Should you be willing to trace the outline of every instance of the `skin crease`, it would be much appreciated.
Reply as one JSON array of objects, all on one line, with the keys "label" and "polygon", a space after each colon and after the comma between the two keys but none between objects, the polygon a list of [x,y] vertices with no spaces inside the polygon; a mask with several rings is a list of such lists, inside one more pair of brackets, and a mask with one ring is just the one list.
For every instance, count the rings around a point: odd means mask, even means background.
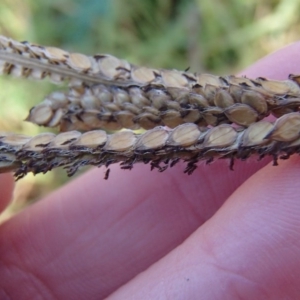
[{"label": "skin crease", "polygon": [[[300,175],[300,159],[296,156],[273,167],[267,159],[259,162],[254,158],[244,162],[235,162],[234,172],[228,170],[228,161],[218,161],[209,166],[201,163],[191,177],[183,173],[183,165],[179,165],[162,173],[150,172],[148,165],[137,165],[131,172],[120,170],[118,166],[112,166],[109,180],[104,181],[104,169],[94,169],[77,178],[39,202],[31,206],[1,225],[0,230],[0,299],[104,299],[190,299],[300,299],[300,185],[296,182]],[[276,79],[285,79],[291,73],[300,74],[300,43],[295,43],[261,60],[242,73],[250,77],[263,76]],[[0,175],[0,207],[4,209],[11,197],[13,182],[11,175]]]}]

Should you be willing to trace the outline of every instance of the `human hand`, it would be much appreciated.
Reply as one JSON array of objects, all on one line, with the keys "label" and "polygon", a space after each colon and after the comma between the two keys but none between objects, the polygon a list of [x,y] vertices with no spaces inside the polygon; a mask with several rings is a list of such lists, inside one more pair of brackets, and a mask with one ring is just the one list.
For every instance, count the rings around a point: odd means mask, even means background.
[{"label": "human hand", "polygon": [[[131,172],[120,170],[114,165],[108,181],[103,180],[103,170],[93,169],[12,218],[0,226],[0,299],[102,299],[110,295],[110,299],[300,299],[300,186],[297,181],[300,176],[300,162],[297,156],[285,161],[280,161],[279,166],[274,167],[265,160],[258,162],[254,159],[235,163],[233,172],[229,170],[227,161],[218,161],[209,166],[201,165],[190,177],[183,173],[184,166],[179,165],[162,173],[150,172],[148,165],[136,165]],[[300,73],[300,43],[296,43],[261,60],[243,73],[252,78],[263,76],[276,79],[285,79],[289,73]],[[4,208],[10,199],[13,186],[11,175],[0,175],[0,208]]]}]

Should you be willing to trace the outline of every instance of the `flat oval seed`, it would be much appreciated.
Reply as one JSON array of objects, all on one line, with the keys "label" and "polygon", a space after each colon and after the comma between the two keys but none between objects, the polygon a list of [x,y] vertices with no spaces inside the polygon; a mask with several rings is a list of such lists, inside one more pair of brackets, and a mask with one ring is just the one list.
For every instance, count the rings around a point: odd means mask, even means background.
[{"label": "flat oval seed", "polygon": [[178,146],[187,147],[192,145],[196,143],[201,133],[197,125],[190,123],[186,123],[188,124],[183,124],[176,127],[171,134],[168,141],[168,144],[174,146]]},{"label": "flat oval seed", "polygon": [[29,141],[30,141],[31,137],[26,136],[24,135],[18,134],[14,134],[12,135],[5,136],[2,138],[0,138],[1,142],[5,143],[11,146],[23,146],[25,144]]},{"label": "flat oval seed", "polygon": [[53,111],[51,107],[47,105],[43,104],[40,104],[31,109],[29,115],[26,119],[26,121],[28,121],[34,123],[38,125],[45,125],[50,121],[53,116]]},{"label": "flat oval seed", "polygon": [[73,53],[69,54],[69,57],[67,61],[68,65],[73,69],[79,71],[86,71],[92,67],[91,62],[88,56],[78,53]]},{"label": "flat oval seed", "polygon": [[260,114],[264,114],[268,111],[268,107],[267,103],[265,99],[260,93],[253,91],[244,91],[241,98],[241,102],[250,106],[254,109]]},{"label": "flat oval seed", "polygon": [[231,95],[226,91],[222,89],[218,90],[215,96],[214,101],[215,105],[221,108],[226,108],[233,105],[235,103]]},{"label": "flat oval seed", "polygon": [[183,121],[186,123],[195,123],[200,122],[198,121],[202,119],[202,115],[198,109],[190,109],[192,110],[188,110],[186,115],[183,117]]},{"label": "flat oval seed", "polygon": [[294,82],[289,80],[281,81],[272,80],[258,79],[258,80],[264,89],[274,94],[279,94],[283,95],[285,94],[299,92],[299,86]]},{"label": "flat oval seed", "polygon": [[27,46],[23,43],[17,41],[11,40],[12,45],[10,46],[13,48],[21,52],[27,51],[26,50]]},{"label": "flat oval seed", "polygon": [[53,47],[46,47],[44,53],[47,58],[51,60],[59,62],[63,62],[66,61],[66,60],[69,55],[69,53],[59,48]]},{"label": "flat oval seed", "polygon": [[90,131],[82,134],[72,145],[73,146],[82,146],[90,148],[94,148],[102,146],[107,142],[107,135],[105,131],[101,130],[93,130],[95,131]]},{"label": "flat oval seed", "polygon": [[266,134],[265,138],[277,141],[289,142],[293,141],[299,137],[300,133],[300,115],[297,111],[297,113],[290,113],[281,117],[274,122],[274,127],[270,132]]},{"label": "flat oval seed", "polygon": [[135,116],[131,113],[126,111],[115,112],[114,116],[118,123],[124,128],[133,129],[137,129],[139,126],[136,124],[135,124],[133,120]]},{"label": "flat oval seed", "polygon": [[82,134],[78,131],[74,131],[65,132],[58,134],[48,147],[51,147],[68,148],[72,142],[76,141],[81,135]]},{"label": "flat oval seed", "polygon": [[224,86],[224,83],[221,81],[219,76],[217,76],[209,74],[197,74],[197,83],[203,87],[205,87],[207,85],[220,86],[218,87]]},{"label": "flat oval seed", "polygon": [[142,113],[140,114],[134,118],[134,122],[138,124],[139,124],[139,126],[147,130],[153,128],[159,124],[161,124],[161,120],[160,117],[156,116],[151,113]]},{"label": "flat oval seed", "polygon": [[209,148],[220,148],[227,147],[233,144],[235,141],[237,137],[237,133],[234,128],[227,124],[223,124],[209,130],[205,137],[203,144],[205,148],[211,147]]},{"label": "flat oval seed", "polygon": [[162,147],[165,146],[168,139],[169,135],[168,131],[162,127],[155,127],[154,129],[150,130],[145,133],[141,135],[137,142],[136,149],[137,150],[154,150]]},{"label": "flat oval seed", "polygon": [[51,104],[51,108],[54,109],[56,109],[67,106],[67,105],[69,101],[65,93],[57,91],[52,93],[45,98],[45,100],[49,100]]},{"label": "flat oval seed", "polygon": [[268,141],[265,137],[269,131],[273,129],[273,124],[269,122],[265,121],[259,121],[261,122],[254,123],[249,126],[245,131],[242,137],[242,143],[241,143],[243,147],[249,147],[261,145],[267,143]]},{"label": "flat oval seed", "polygon": [[226,78],[229,82],[230,85],[237,85],[242,87],[242,86],[246,87],[255,86],[252,80],[248,78],[244,77],[238,77],[234,76],[230,75],[232,76],[227,76]]},{"label": "flat oval seed", "polygon": [[55,127],[59,125],[65,114],[65,109],[59,108],[61,109],[56,110],[53,115],[53,116],[49,122],[47,124],[48,127]]},{"label": "flat oval seed", "polygon": [[245,104],[235,104],[224,111],[225,114],[230,121],[239,125],[244,126],[248,126],[253,123],[257,121],[258,117],[258,113],[252,108],[249,106]]},{"label": "flat oval seed", "polygon": [[194,93],[191,93],[189,97],[189,103],[201,108],[204,108],[209,106],[209,104],[206,98],[205,99],[202,95]]},{"label": "flat oval seed", "polygon": [[51,133],[43,133],[34,137],[24,145],[22,149],[30,151],[37,151],[45,149],[55,138],[55,134]]},{"label": "flat oval seed", "polygon": [[132,104],[140,108],[151,105],[151,101],[145,97],[143,92],[138,88],[130,88],[129,91],[130,96]]},{"label": "flat oval seed", "polygon": [[241,102],[241,97],[244,92],[244,88],[242,86],[234,85],[230,85],[228,90],[230,94],[237,103]]},{"label": "flat oval seed", "polygon": [[149,83],[155,80],[155,73],[153,72],[157,72],[156,70],[144,67],[140,67],[138,68],[134,68],[131,73],[131,74],[133,81],[144,84]]},{"label": "flat oval seed", "polygon": [[163,80],[164,85],[167,87],[184,87],[188,86],[188,82],[186,78],[178,71],[174,70],[171,71],[167,70],[161,70],[161,72],[160,73]]},{"label": "flat oval seed", "polygon": [[134,133],[131,131],[121,131],[111,135],[108,140],[108,141],[105,146],[104,149],[108,151],[112,151],[121,152],[129,150],[133,147],[136,141],[136,137]]},{"label": "flat oval seed", "polygon": [[174,128],[179,125],[183,123],[183,120],[181,116],[180,112],[173,110],[169,110],[165,112],[161,115],[164,124],[167,126],[171,128]]},{"label": "flat oval seed", "polygon": [[118,69],[118,68],[122,67],[122,61],[115,57],[110,55],[105,55],[105,56],[99,59],[98,62],[100,69],[103,74],[109,78],[113,79],[113,78],[117,77],[120,72]]}]

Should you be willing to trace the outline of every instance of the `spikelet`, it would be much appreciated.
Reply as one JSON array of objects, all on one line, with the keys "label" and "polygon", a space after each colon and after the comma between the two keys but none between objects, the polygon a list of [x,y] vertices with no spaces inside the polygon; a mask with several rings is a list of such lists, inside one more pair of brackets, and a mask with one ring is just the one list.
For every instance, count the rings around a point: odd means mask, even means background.
[{"label": "spikelet", "polygon": [[96,130],[85,133],[74,131],[67,132],[56,135],[52,133],[43,133],[31,138],[26,136],[13,134],[0,134],[0,172],[14,171],[17,178],[21,178],[29,172],[38,173],[44,173],[62,165],[69,175],[73,175],[83,165],[108,166],[113,163],[121,163],[123,168],[132,168],[136,162],[151,163],[152,168],[158,168],[161,172],[181,159],[188,164],[184,172],[190,174],[195,170],[197,162],[201,160],[210,161],[217,158],[245,159],[253,154],[257,154],[261,157],[268,155],[273,156],[275,160],[282,155],[289,155],[300,152],[300,114],[293,113],[283,116],[273,123],[262,120],[251,125],[247,128],[235,128],[227,124],[222,124],[212,128],[205,128],[189,123],[180,125],[173,129],[162,127],[156,127],[141,134],[136,134],[131,130],[117,132],[113,134],[109,134],[101,130]]},{"label": "spikelet", "polygon": [[[41,80],[47,77],[54,83],[69,81],[69,90],[65,92],[54,92],[30,110],[27,120],[42,126],[54,127],[58,126],[63,133],[56,135],[52,133],[45,133],[32,137],[7,133],[0,133],[0,173],[14,171],[16,178],[21,178],[29,172],[44,173],[60,166],[64,167],[69,175],[73,175],[78,169],[85,165],[108,166],[113,163],[121,163],[122,168],[131,169],[136,162],[150,163],[152,168],[162,171],[182,160],[186,163],[185,173],[190,174],[196,169],[198,161],[203,160],[209,162],[218,158],[230,158],[232,167],[234,159],[245,159],[254,154],[260,157],[272,155],[275,165],[279,156],[287,157],[292,154],[300,152],[300,75],[290,75],[288,79],[283,81],[270,80],[260,77],[255,80],[243,77],[229,76],[219,76],[174,70],[155,69],[136,66],[108,54],[99,54],[92,56],[70,52],[54,47],[47,47],[24,42],[18,42],[0,35],[0,73],[14,76]],[[274,123],[262,120],[271,114],[278,118]],[[141,128],[147,129],[146,133],[136,134],[133,130]],[[126,127],[128,130],[107,134],[104,130],[116,131]]]}]

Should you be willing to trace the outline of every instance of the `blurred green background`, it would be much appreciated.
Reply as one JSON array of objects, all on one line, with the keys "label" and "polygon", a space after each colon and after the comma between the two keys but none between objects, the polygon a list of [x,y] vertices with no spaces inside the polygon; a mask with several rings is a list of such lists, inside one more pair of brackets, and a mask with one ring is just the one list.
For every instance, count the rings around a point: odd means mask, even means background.
[{"label": "blurred green background", "polygon": [[[0,34],[19,40],[26,40],[40,44],[56,46],[69,50],[88,54],[109,53],[134,63],[154,67],[184,69],[190,67],[191,71],[211,72],[217,74],[236,73],[259,58],[294,41],[299,40],[300,26],[300,0],[249,0],[245,1],[235,0],[115,0],[46,0],[42,1],[30,0],[1,0],[0,5]],[[20,79],[1,77],[0,82],[0,131],[9,131],[20,132],[32,135],[45,130],[21,121],[25,118],[30,107],[42,100],[45,95],[57,87],[46,81],[37,83]],[[15,194],[15,207],[19,207],[42,196],[68,180],[61,169],[45,175],[34,176],[30,175],[18,182]]]}]

